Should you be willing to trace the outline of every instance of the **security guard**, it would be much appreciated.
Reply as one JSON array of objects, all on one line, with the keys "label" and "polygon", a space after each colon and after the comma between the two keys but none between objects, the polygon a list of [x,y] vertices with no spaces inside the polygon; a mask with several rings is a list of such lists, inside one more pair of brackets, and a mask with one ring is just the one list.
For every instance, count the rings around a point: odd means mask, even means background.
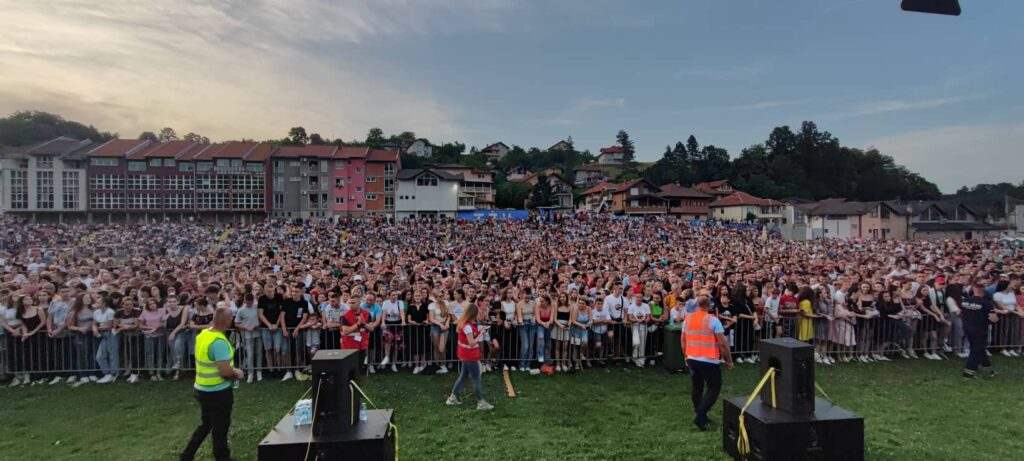
[{"label": "security guard", "polygon": [[693,423],[702,431],[707,430],[710,422],[708,413],[717,400],[722,384],[721,366],[723,356],[725,365],[729,370],[734,366],[721,321],[714,315],[709,312],[710,302],[707,296],[701,295],[697,300],[698,309],[684,319],[681,337],[682,346],[687,365],[691,372],[692,387],[691,395],[695,416]]},{"label": "security guard", "polygon": [[992,364],[986,352],[988,345],[988,328],[990,323],[995,323],[999,320],[997,314],[993,312],[994,303],[987,293],[984,279],[980,275],[973,279],[971,295],[964,297],[961,308],[962,312],[962,320],[964,332],[969,342],[970,352],[966,360],[965,367],[962,372],[963,376],[969,378],[975,378],[980,366],[989,370],[989,376],[994,376],[995,372],[991,368]]},{"label": "security guard", "polygon": [[213,453],[216,460],[230,460],[230,451],[227,439],[230,425],[233,402],[232,380],[240,380],[244,376],[242,370],[232,367],[234,350],[224,333],[231,327],[233,316],[228,308],[222,307],[215,310],[212,326],[201,331],[195,339],[196,374],[194,386],[195,396],[201,408],[201,422],[193,433],[189,442],[181,455],[182,460],[193,460],[196,452],[208,434],[212,432],[213,442]]}]

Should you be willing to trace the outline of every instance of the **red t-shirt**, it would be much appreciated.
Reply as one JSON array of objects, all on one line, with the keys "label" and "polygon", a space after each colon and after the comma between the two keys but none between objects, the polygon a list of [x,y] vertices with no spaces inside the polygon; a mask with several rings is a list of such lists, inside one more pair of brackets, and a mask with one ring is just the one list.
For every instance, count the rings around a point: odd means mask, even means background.
[{"label": "red t-shirt", "polygon": [[790,303],[794,305],[794,308],[799,308],[796,305],[798,300],[795,296],[783,294],[780,298],[779,306],[780,312],[780,316],[785,317],[793,317],[797,314],[791,312],[787,313],[783,312],[784,309],[787,309],[786,305]]},{"label": "red t-shirt", "polygon": [[[370,334],[364,327],[349,334],[342,335],[341,340],[341,349],[352,349],[367,350],[368,348]],[[364,323],[369,321],[369,312],[363,309],[357,307],[349,310],[342,316],[341,320],[342,326],[350,326],[358,323],[358,319],[357,315],[359,315]]]},{"label": "red t-shirt", "polygon": [[479,335],[479,331],[478,326],[474,323],[467,323],[458,331],[457,340],[458,344],[457,355],[460,360],[469,362],[481,360],[481,351],[479,343],[477,343],[476,347],[468,347],[468,338],[467,333],[475,337]]}]

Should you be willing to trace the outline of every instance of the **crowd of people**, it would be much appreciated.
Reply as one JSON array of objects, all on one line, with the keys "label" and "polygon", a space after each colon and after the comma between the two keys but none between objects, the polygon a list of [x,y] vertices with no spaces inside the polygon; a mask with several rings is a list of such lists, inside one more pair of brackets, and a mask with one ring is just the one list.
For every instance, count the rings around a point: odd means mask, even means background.
[{"label": "crowd of people", "polygon": [[963,304],[975,285],[983,287],[997,320],[987,327],[988,352],[1019,357],[1024,340],[1023,254],[995,240],[947,241],[841,240],[783,241],[754,230],[711,225],[697,226],[667,218],[621,219],[597,214],[549,219],[477,222],[409,220],[394,223],[382,219],[304,222],[267,221],[243,225],[179,222],[90,225],[35,224],[9,217],[0,217],[0,378],[17,385],[177,379],[192,367],[196,332],[210,325],[216,307],[227,307],[234,313],[233,340],[247,381],[302,378],[309,359],[319,348],[359,348],[369,372],[408,367],[414,373],[446,373],[455,360],[456,320],[472,305],[483,328],[481,367],[484,372],[498,368],[537,374],[544,365],[561,372],[618,363],[641,368],[663,358],[665,330],[675,331],[703,296],[721,321],[737,363],[755,362],[757,340],[786,335],[814,343],[818,363],[887,361],[895,358],[940,360],[969,353]]}]

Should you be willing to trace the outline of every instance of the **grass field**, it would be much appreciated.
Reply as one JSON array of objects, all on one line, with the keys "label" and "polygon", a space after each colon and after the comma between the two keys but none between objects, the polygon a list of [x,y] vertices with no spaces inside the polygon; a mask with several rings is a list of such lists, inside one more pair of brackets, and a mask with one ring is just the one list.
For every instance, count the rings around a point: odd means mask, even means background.
[{"label": "grass field", "polygon": [[[363,387],[380,406],[396,409],[401,460],[465,459],[467,452],[480,459],[723,459],[718,422],[710,432],[698,432],[691,424],[688,377],[650,369],[642,371],[615,368],[551,377],[512,374],[519,398],[505,398],[499,374],[485,374],[486,393],[497,408],[489,413],[476,412],[466,394],[462,408],[445,407],[443,400],[455,376],[373,375]],[[966,380],[958,376],[959,363],[922,361],[818,368],[818,382],[837,403],[865,417],[868,459],[1018,459],[1024,451],[1024,400],[1024,361],[1000,358],[995,363],[1001,374],[993,379]],[[146,383],[84,386],[73,390],[65,386],[0,389],[0,459],[174,459],[196,423],[198,412],[187,383]],[[254,459],[256,444],[309,385],[292,381],[243,386],[237,393],[231,440],[235,459]],[[749,393],[757,378],[754,366],[744,364],[726,375],[723,397]],[[720,421],[721,405],[715,405],[715,421]],[[209,460],[209,441],[200,454]]]}]

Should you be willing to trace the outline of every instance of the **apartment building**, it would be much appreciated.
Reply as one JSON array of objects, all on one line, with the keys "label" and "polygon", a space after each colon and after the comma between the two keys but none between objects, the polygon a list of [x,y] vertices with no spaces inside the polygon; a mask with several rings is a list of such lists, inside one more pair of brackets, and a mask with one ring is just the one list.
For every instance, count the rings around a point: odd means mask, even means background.
[{"label": "apartment building", "polygon": [[6,151],[0,159],[0,211],[29,217],[35,220],[53,222],[80,222],[85,220],[87,207],[86,194],[86,151],[95,145],[89,140],[81,140],[64,137],[54,139],[22,149],[17,148]]},{"label": "apartment building", "polygon": [[271,155],[272,185],[273,193],[271,215],[278,218],[305,219],[336,218],[347,216],[392,216],[395,208],[396,175],[400,165],[398,151],[393,149],[375,149],[359,146],[308,145],[304,146],[282,146]]}]

